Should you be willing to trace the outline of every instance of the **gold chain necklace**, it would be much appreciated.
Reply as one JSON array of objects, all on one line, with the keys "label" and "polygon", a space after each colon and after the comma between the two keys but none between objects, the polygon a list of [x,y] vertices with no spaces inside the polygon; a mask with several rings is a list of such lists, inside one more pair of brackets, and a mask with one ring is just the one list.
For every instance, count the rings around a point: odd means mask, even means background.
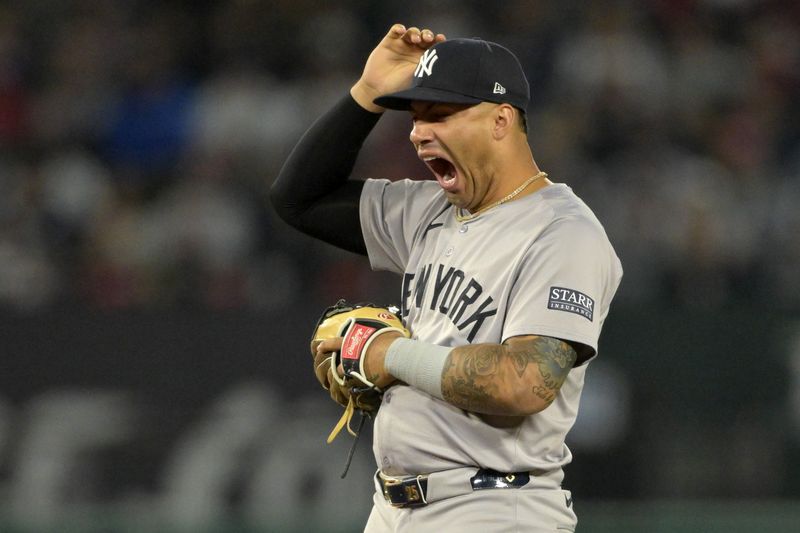
[{"label": "gold chain necklace", "polygon": [[473,213],[464,215],[462,208],[456,208],[455,217],[458,222],[463,222],[472,220],[484,212],[498,206],[511,200],[519,194],[532,183],[540,179],[547,178],[548,174],[542,171],[529,178],[516,189],[506,196],[495,202]]}]

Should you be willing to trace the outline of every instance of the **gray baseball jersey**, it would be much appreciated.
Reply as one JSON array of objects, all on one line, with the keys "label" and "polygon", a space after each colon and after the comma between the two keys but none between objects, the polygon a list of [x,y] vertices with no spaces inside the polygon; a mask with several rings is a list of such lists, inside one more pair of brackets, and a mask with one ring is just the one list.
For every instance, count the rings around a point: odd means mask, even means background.
[{"label": "gray baseball jersey", "polygon": [[[621,265],[603,229],[591,210],[565,184],[552,184],[526,196],[487,211],[467,222],[460,222],[437,182],[366,180],[360,203],[361,224],[372,268],[402,274],[401,312],[415,339],[444,346],[457,346],[469,343],[501,343],[510,337],[535,334],[575,341],[597,349],[597,339],[622,275]],[[564,438],[575,421],[587,363],[572,369],[553,403],[542,412],[528,416],[520,426],[497,427],[478,416],[406,385],[389,388],[375,422],[373,450],[381,470],[390,475],[421,474],[472,465],[506,472],[559,469],[572,459]]]}]

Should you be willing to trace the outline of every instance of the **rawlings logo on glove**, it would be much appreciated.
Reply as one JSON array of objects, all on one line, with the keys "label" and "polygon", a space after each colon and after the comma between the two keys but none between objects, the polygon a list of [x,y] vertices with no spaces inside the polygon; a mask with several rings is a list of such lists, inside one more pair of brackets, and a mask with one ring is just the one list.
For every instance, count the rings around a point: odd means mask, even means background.
[{"label": "rawlings logo on glove", "polygon": [[[343,299],[326,309],[319,320],[312,336],[311,351],[315,359],[315,373],[323,388],[330,391],[331,397],[346,408],[344,414],[327,439],[331,443],[345,425],[352,435],[357,435],[350,427],[350,422],[356,410],[367,416],[375,416],[380,405],[382,391],[367,377],[364,367],[364,357],[371,344],[378,336],[391,331],[398,332],[409,338],[411,333],[404,326],[395,307],[379,307],[368,303],[351,305]],[[343,336],[341,351],[321,354],[317,352],[317,347],[322,341]],[[344,371],[342,376],[338,370],[340,365]]]}]

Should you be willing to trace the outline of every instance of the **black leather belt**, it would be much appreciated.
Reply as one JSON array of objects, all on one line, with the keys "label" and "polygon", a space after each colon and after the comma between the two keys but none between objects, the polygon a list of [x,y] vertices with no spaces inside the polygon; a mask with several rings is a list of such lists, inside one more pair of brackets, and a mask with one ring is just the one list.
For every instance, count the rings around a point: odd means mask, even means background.
[{"label": "black leather belt", "polygon": [[427,475],[420,475],[413,477],[391,477],[378,472],[376,478],[381,486],[384,497],[392,506],[405,508],[423,506],[428,504],[426,497],[427,491]]},{"label": "black leather belt", "polygon": [[[423,475],[403,477],[394,477],[378,472],[376,478],[382,489],[384,498],[394,507],[405,508],[411,508],[427,505],[428,475]],[[528,483],[530,479],[530,472],[503,473],[487,469],[479,469],[469,480],[472,490],[520,488]]]}]

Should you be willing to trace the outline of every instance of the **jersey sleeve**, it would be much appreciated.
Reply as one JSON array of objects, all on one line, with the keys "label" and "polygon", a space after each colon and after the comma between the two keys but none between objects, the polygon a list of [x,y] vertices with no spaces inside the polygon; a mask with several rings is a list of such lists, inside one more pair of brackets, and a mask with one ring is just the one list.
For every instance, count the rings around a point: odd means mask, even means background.
[{"label": "jersey sleeve", "polygon": [[622,275],[620,263],[602,228],[581,217],[568,217],[554,221],[528,249],[518,270],[517,278],[509,298],[507,317],[503,332],[503,340],[520,335],[542,335],[580,343],[592,348],[589,358],[596,355],[601,328]]},{"label": "jersey sleeve", "polygon": [[361,227],[371,266],[375,270],[386,270],[402,274],[408,261],[412,244],[420,229],[429,223],[430,219],[436,215],[446,203],[437,184],[429,181],[404,180],[393,182],[383,179],[370,179],[365,181],[360,200],[360,213]]}]

